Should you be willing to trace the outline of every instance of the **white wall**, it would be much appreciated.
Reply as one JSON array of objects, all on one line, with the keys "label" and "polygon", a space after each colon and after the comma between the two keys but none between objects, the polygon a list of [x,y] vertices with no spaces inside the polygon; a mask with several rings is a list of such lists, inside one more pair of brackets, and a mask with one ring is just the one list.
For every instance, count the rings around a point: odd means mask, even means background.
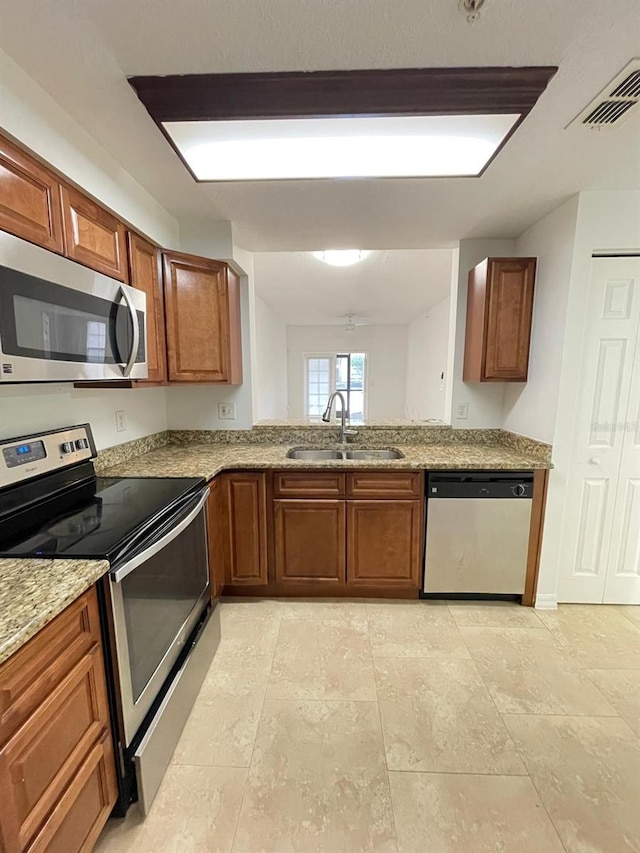
[{"label": "white wall", "polygon": [[354,332],[346,332],[342,326],[287,326],[289,418],[295,419],[304,417],[304,353],[323,352],[365,352],[367,356],[367,416],[369,420],[401,419],[405,417],[405,404],[407,327],[403,325],[358,326]]},{"label": "white wall", "polygon": [[413,420],[425,420],[429,419],[448,420],[449,414],[446,410],[446,388],[449,347],[450,298],[448,297],[432,307],[426,314],[415,319],[408,324],[407,339],[406,418]]},{"label": "white wall", "polygon": [[275,313],[267,303],[256,294],[255,299],[255,346],[256,368],[254,383],[254,416],[256,420],[269,419],[287,419],[287,329],[285,323]]},{"label": "white wall", "polygon": [[[456,315],[456,328],[452,386],[452,401],[451,422],[454,428],[498,428],[502,426],[504,389],[504,383],[463,383],[462,378],[464,354],[468,273],[475,265],[487,257],[513,256],[516,244],[511,240],[484,239],[482,240],[461,240],[459,247],[458,280]],[[458,406],[464,403],[468,403],[468,419],[457,418]]]},{"label": "white wall", "polygon": [[553,460],[555,466],[550,475],[538,588],[537,605],[554,606],[557,594],[558,558],[562,534],[565,505],[576,497],[568,493],[566,486],[571,454],[585,322],[586,301],[583,294],[590,275],[592,253],[621,250],[640,250],[640,192],[584,192],[578,196],[577,219],[572,256],[557,405],[553,442]]},{"label": "white wall", "polygon": [[[178,223],[139,183],[30,77],[6,54],[0,50],[0,101],[2,105],[1,126],[10,134],[77,183],[90,194],[117,212],[121,217],[164,246],[177,248],[179,244]],[[70,44],[59,49],[73,49]]]},{"label": "white wall", "polygon": [[[87,422],[91,424],[98,449],[102,449],[165,430],[167,426],[164,392],[163,388],[135,389],[95,389],[79,390],[68,384],[19,385],[0,388],[0,438],[5,439],[44,430]],[[118,409],[125,412],[126,428],[124,432],[116,432],[115,413]]]},{"label": "white wall", "polygon": [[535,287],[532,335],[528,382],[505,385],[503,428],[549,443],[553,441],[555,427],[566,318],[578,209],[578,196],[576,195],[523,233],[516,242],[516,255],[537,257],[538,261]]}]

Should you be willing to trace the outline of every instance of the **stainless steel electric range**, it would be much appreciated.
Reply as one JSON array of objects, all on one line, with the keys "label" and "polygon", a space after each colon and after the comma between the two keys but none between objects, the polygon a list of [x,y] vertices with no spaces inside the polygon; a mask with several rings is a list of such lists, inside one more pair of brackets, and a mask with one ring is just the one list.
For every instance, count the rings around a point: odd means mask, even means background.
[{"label": "stainless steel electric range", "polygon": [[95,444],[88,424],[0,441],[0,557],[108,559],[111,569],[98,585],[114,741],[118,760],[119,799],[114,812],[120,815],[138,798],[145,813],[149,809],[220,639],[219,615],[211,601],[208,565],[206,507],[209,490],[203,479],[99,477],[94,470]]}]

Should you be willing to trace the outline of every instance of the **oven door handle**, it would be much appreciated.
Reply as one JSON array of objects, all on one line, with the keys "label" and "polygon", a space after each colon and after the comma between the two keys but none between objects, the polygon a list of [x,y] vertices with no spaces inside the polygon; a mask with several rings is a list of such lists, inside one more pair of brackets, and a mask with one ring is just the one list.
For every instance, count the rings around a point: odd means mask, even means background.
[{"label": "oven door handle", "polygon": [[130,295],[124,285],[120,285],[120,293],[128,309],[132,325],[132,341],[131,350],[126,364],[120,364],[121,369],[124,377],[127,378],[133,369],[137,355],[140,341],[140,336],[137,312]]},{"label": "oven door handle", "polygon": [[112,583],[119,583],[128,575],[144,562],[156,554],[172,541],[180,535],[191,523],[199,513],[206,502],[209,495],[209,487],[207,486],[194,508],[167,534],[151,544],[150,546],[117,569],[110,574]]}]

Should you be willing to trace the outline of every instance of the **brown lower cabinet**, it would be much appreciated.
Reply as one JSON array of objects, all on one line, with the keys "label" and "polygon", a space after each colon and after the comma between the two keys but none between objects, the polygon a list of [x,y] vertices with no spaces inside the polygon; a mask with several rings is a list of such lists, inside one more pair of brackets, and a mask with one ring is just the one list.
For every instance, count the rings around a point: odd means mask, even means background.
[{"label": "brown lower cabinet", "polygon": [[262,473],[243,472],[223,476],[224,519],[226,528],[225,557],[225,586],[251,586],[267,584],[267,512],[266,475]]},{"label": "brown lower cabinet", "polygon": [[0,849],[5,853],[45,853],[72,853],[91,850],[111,811],[117,796],[114,756],[109,723],[109,714],[96,591],[92,588],[69,607],[0,667]]},{"label": "brown lower cabinet", "polygon": [[[419,472],[393,472],[371,471],[346,472],[305,470],[265,472],[229,472],[216,479],[210,505],[211,579],[224,573],[225,593],[245,595],[364,595],[417,598],[422,560],[423,524],[423,474]],[[215,537],[213,529],[224,532]]]},{"label": "brown lower cabinet", "polygon": [[346,502],[342,500],[306,500],[288,499],[274,501],[274,536],[275,558],[274,567],[275,581],[279,584],[319,583],[335,585],[345,583],[346,555]]},{"label": "brown lower cabinet", "polygon": [[347,584],[353,586],[397,586],[418,587],[420,575],[422,532],[422,500],[349,500],[347,504]]}]

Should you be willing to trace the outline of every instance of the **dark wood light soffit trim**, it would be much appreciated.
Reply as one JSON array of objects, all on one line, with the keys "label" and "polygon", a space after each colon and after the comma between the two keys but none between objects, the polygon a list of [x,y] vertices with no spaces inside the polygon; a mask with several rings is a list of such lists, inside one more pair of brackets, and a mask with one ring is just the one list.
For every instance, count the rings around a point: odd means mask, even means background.
[{"label": "dark wood light soffit trim", "polygon": [[129,82],[156,123],[172,121],[263,119],[351,116],[395,116],[518,113],[523,117],[530,111],[557,70],[556,66],[528,67],[475,67],[231,74],[202,74],[130,77]]}]

